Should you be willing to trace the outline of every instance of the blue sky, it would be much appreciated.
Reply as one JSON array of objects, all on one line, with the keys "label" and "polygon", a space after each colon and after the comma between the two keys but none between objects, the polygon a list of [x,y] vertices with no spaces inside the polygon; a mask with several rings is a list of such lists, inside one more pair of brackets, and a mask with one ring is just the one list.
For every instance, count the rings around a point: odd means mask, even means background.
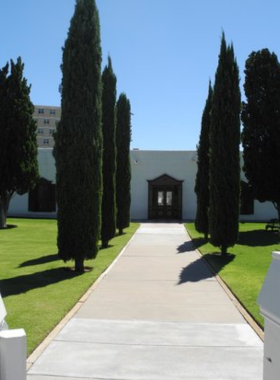
[{"label": "blue sky", "polygon": [[[214,80],[218,59],[222,30],[224,30],[227,42],[233,43],[240,72],[240,85],[242,90],[244,79],[243,72],[246,60],[251,52],[266,48],[276,53],[280,60],[280,0],[96,0],[100,18],[103,59],[103,68],[110,53],[114,70],[118,81],[117,85],[118,93],[125,92],[130,100],[133,114],[132,121],[132,148],[155,150],[195,150],[198,141],[201,123],[201,117],[207,95],[209,79]],[[60,96],[58,89],[61,79],[60,67],[63,47],[74,10],[75,0],[0,0],[1,12],[0,34],[2,38],[0,53],[0,67],[4,66],[10,59],[16,60],[19,55],[25,64],[25,77],[32,86],[31,99],[34,104],[60,106]]]}]

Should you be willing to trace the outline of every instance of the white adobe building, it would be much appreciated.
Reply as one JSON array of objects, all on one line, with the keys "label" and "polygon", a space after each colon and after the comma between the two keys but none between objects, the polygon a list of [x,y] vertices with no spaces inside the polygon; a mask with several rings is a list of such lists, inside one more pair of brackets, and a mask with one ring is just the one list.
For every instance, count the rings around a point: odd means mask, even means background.
[{"label": "white adobe building", "polygon": [[[183,220],[194,220],[196,213],[196,196],[194,190],[197,167],[197,156],[196,151],[145,151],[134,149],[131,153],[131,170],[132,174],[131,189],[131,220],[138,220],[159,219],[166,220],[170,219]],[[9,216],[42,217],[56,217],[55,187],[55,163],[51,148],[38,148],[38,160],[41,179],[36,189],[28,194],[17,195],[12,199],[9,210]],[[271,202],[261,203],[247,196],[242,200],[240,220],[253,221],[265,221],[278,216]],[[242,180],[246,190],[246,180],[242,173]]]}]

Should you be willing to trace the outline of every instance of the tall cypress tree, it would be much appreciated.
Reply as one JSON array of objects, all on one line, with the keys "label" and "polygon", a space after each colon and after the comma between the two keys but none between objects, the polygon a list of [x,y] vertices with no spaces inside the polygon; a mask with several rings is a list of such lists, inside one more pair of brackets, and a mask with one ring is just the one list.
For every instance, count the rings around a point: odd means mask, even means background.
[{"label": "tall cypress tree", "polygon": [[227,46],[224,34],[223,32],[218,65],[215,77],[215,83],[213,93],[210,135],[210,214],[210,241],[215,246],[220,247],[222,254],[226,256],[228,247],[233,246],[236,242],[238,238],[239,218],[240,176],[240,158],[239,154],[240,134],[240,117],[241,99],[239,85],[239,73],[237,64],[234,55],[233,45]]},{"label": "tall cypress tree", "polygon": [[102,172],[102,128],[101,124],[102,114],[101,99],[102,95],[100,29],[98,11],[94,0],[77,0],[74,14],[71,21],[67,39],[63,50],[61,118],[55,137],[55,144],[54,155],[56,160],[57,180],[58,226],[58,244],[59,256],[65,261],[73,259],[75,263],[75,270],[84,272],[84,259],[93,259],[97,254],[101,220]]},{"label": "tall cypress tree", "polygon": [[6,218],[9,206],[10,200],[14,193],[23,194],[33,189],[39,177],[37,157],[36,123],[33,117],[34,107],[30,99],[30,86],[28,86],[27,81],[23,76],[24,65],[19,57],[15,64],[11,59],[9,72],[9,63],[0,71],[0,150],[1,154],[0,161],[0,228],[6,227]]},{"label": "tall cypress tree", "polygon": [[244,171],[254,195],[260,202],[271,201],[277,210],[279,221],[280,219],[280,178],[278,174],[280,162],[280,65],[276,54],[272,53],[267,49],[251,53],[246,62],[245,71],[245,79],[244,88],[247,101],[243,103],[242,112],[243,129],[242,136],[244,163]]},{"label": "tall cypress tree", "polygon": [[209,84],[208,95],[202,117],[201,128],[199,143],[197,149],[197,157],[198,155],[197,164],[198,166],[196,178],[195,190],[197,198],[197,207],[195,223],[195,227],[198,232],[203,233],[206,239],[208,238],[209,226],[208,216],[209,210],[209,158],[210,142],[209,138],[212,102],[213,90],[210,82]]},{"label": "tall cypress tree", "polygon": [[103,89],[102,98],[102,119],[103,141],[103,189],[102,212],[102,224],[101,233],[102,247],[104,248],[108,247],[108,242],[115,236],[116,226],[116,140],[116,83],[117,81],[112,66],[111,58],[109,56],[108,60],[108,64],[104,69],[102,76]]},{"label": "tall cypress tree", "polygon": [[130,153],[131,131],[131,108],[129,100],[123,92],[119,97],[117,104],[117,123],[116,134],[117,156],[116,188],[117,216],[117,226],[120,236],[123,232],[123,229],[129,227],[130,221],[131,188],[130,186],[131,180]]}]

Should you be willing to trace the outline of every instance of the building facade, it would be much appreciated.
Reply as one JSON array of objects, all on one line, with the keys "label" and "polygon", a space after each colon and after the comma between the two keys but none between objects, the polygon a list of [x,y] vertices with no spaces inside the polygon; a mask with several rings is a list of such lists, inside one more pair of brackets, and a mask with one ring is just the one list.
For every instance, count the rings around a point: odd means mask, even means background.
[{"label": "building facade", "polygon": [[41,106],[36,105],[34,108],[33,118],[34,118],[37,124],[37,143],[38,147],[45,148],[50,148],[54,146],[54,141],[53,134],[56,130],[57,124],[60,119],[61,115],[61,108],[53,106]]},{"label": "building facade", "polygon": [[[131,220],[194,220],[196,215],[196,195],[194,191],[197,168],[197,156],[196,151],[153,151],[131,150]],[[35,189],[31,192],[22,196],[16,195],[10,203],[9,216],[44,217],[56,217],[55,184],[55,163],[51,148],[38,148],[38,160],[41,179]],[[247,189],[246,180],[243,173],[241,178],[242,194],[240,221],[266,221],[273,218],[277,218],[277,213],[271,202],[261,203],[253,199]],[[75,179],[72,184],[75,185]]]}]

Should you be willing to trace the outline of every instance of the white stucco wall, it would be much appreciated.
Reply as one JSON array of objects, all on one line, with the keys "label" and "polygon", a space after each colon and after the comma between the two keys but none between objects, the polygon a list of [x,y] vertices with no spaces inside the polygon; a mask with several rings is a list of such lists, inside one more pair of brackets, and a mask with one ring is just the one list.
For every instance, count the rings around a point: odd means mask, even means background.
[{"label": "white stucco wall", "polygon": [[[278,218],[277,212],[275,208],[272,203],[273,202],[264,202],[262,203],[256,200],[254,202],[254,214],[250,215],[240,215],[240,220],[243,221],[266,221],[273,218]],[[243,171],[241,170],[241,180],[245,182],[248,182]],[[240,164],[241,168],[242,170],[242,168],[244,164],[243,158],[241,155]]]},{"label": "white stucco wall", "polygon": [[259,203],[261,202],[255,200],[254,203],[254,214],[250,215],[240,215],[240,220],[243,221],[267,221],[274,218],[278,218],[278,216],[277,212],[275,208],[271,202],[267,202]]},{"label": "white stucco wall", "polygon": [[39,166],[40,176],[54,183],[56,182],[56,178],[55,161],[53,155],[53,149],[51,148],[39,148],[38,151],[38,162]]},{"label": "white stucco wall", "polygon": [[[152,180],[164,174],[166,174],[178,180],[183,180],[182,189],[182,196],[183,200],[182,209],[182,216],[183,220],[194,220],[196,213],[196,196],[194,191],[197,166],[197,156],[196,151],[155,151],[131,150],[131,169],[132,173],[131,190],[132,201],[131,206],[131,220],[144,220],[148,218],[148,180]],[[255,200],[254,203],[254,214],[250,215],[240,215],[240,221],[265,221],[273,218],[277,218],[277,214],[275,209],[271,202],[261,203]],[[245,174],[241,172],[241,179],[246,182]],[[241,159],[241,166],[244,164]]]},{"label": "white stucco wall", "polygon": [[[196,213],[196,196],[194,190],[197,167],[197,156],[196,151],[155,151],[131,150],[131,170],[132,174],[131,189],[131,195],[132,199],[131,206],[131,220],[146,220],[148,217],[148,180],[152,180],[165,174],[182,181],[182,216],[184,220],[194,220]],[[52,148],[38,148],[38,159],[40,176],[55,183],[55,162],[52,153]],[[55,213],[37,213],[28,211],[28,193],[21,196],[17,195],[11,200],[9,211],[9,215],[24,216],[38,216],[55,217]],[[248,221],[264,221],[273,218],[277,218],[276,210],[270,202],[261,203],[255,200],[254,205],[254,215],[241,215],[239,220]],[[246,181],[243,172],[241,178]]]},{"label": "white stucco wall", "polygon": [[182,197],[183,201],[182,206],[182,215],[183,219],[192,219],[195,217],[196,205],[196,199],[194,191],[194,187],[197,167],[196,160],[196,151],[153,151],[131,150],[131,170],[132,174],[131,189],[132,202],[131,205],[131,219],[148,219],[148,180],[152,180],[164,174],[166,174],[178,180],[184,181],[182,184]]}]

